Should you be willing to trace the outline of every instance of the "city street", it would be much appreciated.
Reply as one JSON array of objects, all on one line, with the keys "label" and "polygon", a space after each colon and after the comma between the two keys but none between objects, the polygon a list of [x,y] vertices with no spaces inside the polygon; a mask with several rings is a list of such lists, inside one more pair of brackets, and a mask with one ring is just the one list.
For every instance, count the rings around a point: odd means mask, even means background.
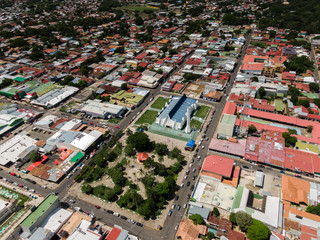
[{"label": "city street", "polygon": [[[110,226],[117,225],[121,226],[126,229],[131,233],[138,236],[143,240],[164,239],[174,239],[176,231],[175,228],[182,218],[185,213],[184,204],[188,203],[188,194],[192,194],[191,186],[195,184],[196,180],[192,181],[192,175],[198,176],[199,172],[197,167],[202,166],[203,161],[207,155],[208,149],[209,141],[204,140],[201,146],[197,146],[197,149],[191,154],[194,154],[194,162],[192,168],[196,169],[195,173],[190,172],[190,176],[185,181],[184,187],[178,190],[179,199],[174,202],[176,206],[180,205],[181,207],[180,211],[174,208],[172,215],[168,216],[162,229],[163,230],[155,230],[144,227],[140,227],[113,215],[109,214],[102,209],[96,209],[94,205],[79,199],[74,199],[75,203],[68,202],[73,207],[80,207],[83,211],[94,215],[99,220]],[[226,103],[226,97],[230,92],[234,81],[240,68],[245,52],[245,51],[249,44],[251,36],[251,33],[247,38],[242,50],[242,53],[237,62],[237,64],[230,78],[230,82],[226,90],[226,94],[219,103],[201,100],[199,102],[214,106],[214,113],[212,116],[212,110],[200,134],[211,139],[215,131],[224,107]],[[45,196],[52,192],[57,193],[61,201],[70,199],[67,194],[68,190],[73,183],[73,179],[82,171],[77,171],[71,178],[63,180],[59,187],[53,190],[49,189],[43,189],[38,185],[34,185],[22,179],[11,176],[7,173],[3,172],[2,176],[7,178],[20,184],[20,183],[36,190],[37,193]],[[117,125],[120,128],[112,128],[110,133],[114,136],[120,131],[125,130],[136,114],[141,111],[150,103],[150,99],[157,97],[160,93],[163,94],[168,95],[168,93],[161,93],[160,85],[156,88],[150,90],[150,94],[147,96],[142,104],[132,111]],[[191,182],[190,186],[186,186],[187,181]],[[82,163],[87,164],[90,160],[90,159]],[[200,161],[195,157],[200,155]],[[179,70],[177,68],[172,74]]]}]

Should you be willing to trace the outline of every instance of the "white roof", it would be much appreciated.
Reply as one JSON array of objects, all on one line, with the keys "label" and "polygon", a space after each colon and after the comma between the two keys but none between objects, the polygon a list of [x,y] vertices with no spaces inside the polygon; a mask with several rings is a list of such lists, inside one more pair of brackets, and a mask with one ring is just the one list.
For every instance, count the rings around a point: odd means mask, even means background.
[{"label": "white roof", "polygon": [[62,128],[61,126],[61,130],[74,130],[78,128],[79,128],[82,123],[81,120],[77,119],[73,119],[69,121],[64,124]]},{"label": "white roof", "polygon": [[6,206],[7,202],[0,199],[0,212],[5,208],[7,207],[7,204]]},{"label": "white roof", "polygon": [[270,226],[277,228],[279,225],[278,219],[279,220],[278,216],[279,214],[280,200],[278,197],[268,196],[267,197],[266,204],[264,213],[257,210],[256,209],[252,215],[252,217]]},{"label": "white roof", "polygon": [[73,213],[59,207],[54,210],[54,211],[50,213],[47,217],[42,223],[40,227],[51,231],[52,232],[56,232],[69,218],[72,214]]},{"label": "white roof", "polygon": [[105,115],[109,114],[118,115],[124,108],[125,107],[113,104],[108,103],[104,103],[100,101],[93,100],[89,100],[85,103],[87,104],[81,109],[81,111],[105,116]]},{"label": "white roof", "polygon": [[193,199],[194,197],[197,201],[201,201],[200,200],[203,194],[204,190],[206,186],[206,183],[198,182],[198,184],[196,190],[193,195]]},{"label": "white roof", "polygon": [[87,220],[82,220],[78,227],[74,230],[74,232],[66,239],[69,240],[99,240],[101,236],[102,235],[100,235],[89,230],[88,229],[90,225],[90,222],[86,221]]},{"label": "white roof", "polygon": [[37,141],[25,135],[17,135],[0,145],[0,163],[1,165],[5,165],[10,162],[15,162],[20,158],[20,154],[24,152],[27,148],[34,146],[36,142]]},{"label": "white roof", "polygon": [[83,151],[84,151],[91,146],[91,145],[97,138],[91,135],[84,133],[82,133],[78,135],[77,136],[71,143],[71,145]]}]

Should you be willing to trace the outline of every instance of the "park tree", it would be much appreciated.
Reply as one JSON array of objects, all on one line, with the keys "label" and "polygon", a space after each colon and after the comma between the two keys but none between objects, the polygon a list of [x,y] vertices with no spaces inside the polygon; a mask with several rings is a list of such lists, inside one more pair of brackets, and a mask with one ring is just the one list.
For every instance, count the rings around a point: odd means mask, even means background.
[{"label": "park tree", "polygon": [[145,151],[150,150],[151,144],[150,140],[147,134],[146,134],[142,132],[137,132],[131,135],[127,138],[127,144],[129,144],[139,152],[141,152]]},{"label": "park tree", "polygon": [[127,144],[124,150],[125,155],[130,157],[134,156],[136,152],[135,151],[131,144]]},{"label": "park tree", "polygon": [[181,150],[176,147],[174,149],[169,152],[169,157],[172,158],[178,158],[179,156],[180,154],[181,156]]},{"label": "park tree", "polygon": [[247,234],[248,238],[252,240],[268,240],[270,236],[271,232],[267,226],[260,221],[253,219],[253,220],[252,224],[248,227]]},{"label": "park tree", "polygon": [[139,206],[137,211],[139,214],[148,218],[152,216],[153,215],[155,211],[154,212],[156,204],[155,203],[151,198],[148,198],[148,199],[144,201],[144,203]]},{"label": "park tree", "polygon": [[193,214],[189,216],[189,219],[191,219],[195,225],[205,225],[205,222],[203,218],[200,214]]},{"label": "park tree", "polygon": [[252,124],[248,126],[248,134],[252,134],[256,132],[257,132],[257,128]]},{"label": "park tree", "polygon": [[41,155],[38,151],[34,151],[30,153],[29,157],[31,162],[33,162],[33,163],[39,160],[40,160],[41,156]]},{"label": "park tree", "polygon": [[236,222],[239,227],[243,232],[247,232],[248,228],[252,223],[252,217],[250,215],[243,211],[240,211],[235,214],[235,216]]},{"label": "park tree", "polygon": [[156,153],[160,156],[163,156],[167,154],[168,152],[168,148],[166,144],[160,143],[156,143],[155,145],[155,149]]}]

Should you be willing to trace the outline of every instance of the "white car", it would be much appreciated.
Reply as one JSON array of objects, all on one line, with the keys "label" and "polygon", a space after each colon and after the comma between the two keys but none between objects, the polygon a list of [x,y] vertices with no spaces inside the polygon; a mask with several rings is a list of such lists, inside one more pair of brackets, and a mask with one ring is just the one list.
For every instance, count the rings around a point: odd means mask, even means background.
[{"label": "white car", "polygon": [[175,227],[175,230],[178,230],[179,226],[179,222]]},{"label": "white car", "polygon": [[113,215],[118,217],[119,215],[119,213],[114,212]]}]

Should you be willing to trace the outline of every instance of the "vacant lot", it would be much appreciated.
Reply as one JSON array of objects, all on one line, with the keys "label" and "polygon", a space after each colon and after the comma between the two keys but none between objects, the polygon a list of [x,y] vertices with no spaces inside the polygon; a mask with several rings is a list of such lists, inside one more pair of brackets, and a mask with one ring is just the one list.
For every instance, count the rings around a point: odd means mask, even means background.
[{"label": "vacant lot", "polygon": [[162,110],[160,109],[164,108],[166,103],[170,101],[168,100],[170,99],[162,97],[158,97],[158,98],[151,106],[151,108]]},{"label": "vacant lot", "polygon": [[139,125],[142,124],[146,124],[146,123],[151,125],[155,120],[158,114],[158,112],[157,111],[147,110],[138,120],[135,124]]},{"label": "vacant lot", "polygon": [[194,116],[202,118],[205,118],[207,114],[210,109],[210,107],[208,106],[200,105],[199,109],[198,109],[194,115]]},{"label": "vacant lot", "polygon": [[158,11],[158,9],[148,7],[139,5],[132,5],[128,6],[124,6],[123,8],[124,10],[133,11],[137,11],[141,12],[148,11]]}]

